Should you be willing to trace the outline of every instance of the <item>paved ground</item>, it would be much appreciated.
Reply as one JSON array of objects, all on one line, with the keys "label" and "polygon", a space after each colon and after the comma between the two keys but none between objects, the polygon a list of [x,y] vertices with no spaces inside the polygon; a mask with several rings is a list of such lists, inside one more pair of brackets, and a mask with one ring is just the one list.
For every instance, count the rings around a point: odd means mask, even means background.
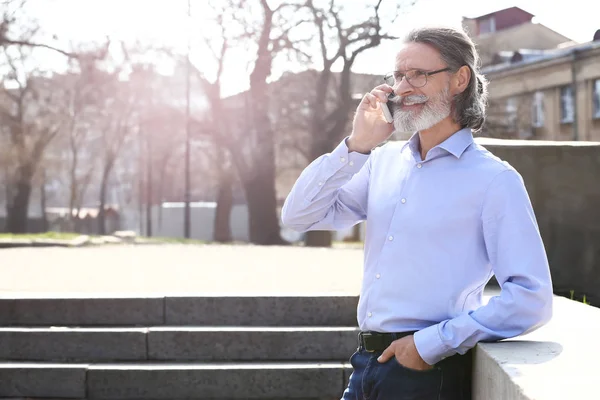
[{"label": "paved ground", "polygon": [[267,247],[247,245],[236,246],[224,245],[180,245],[106,246],[79,248],[20,248],[0,250],[0,294],[32,293],[89,293],[166,294],[170,293],[209,294],[316,294],[321,293],[358,295],[362,273],[363,251],[358,248],[337,248],[331,249],[292,247]]},{"label": "paved ground", "polygon": [[259,293],[263,294],[320,293],[359,294],[363,254],[362,249],[328,249],[293,247],[279,247],[212,245],[154,245],[132,246],[119,245],[82,248],[20,248],[0,250],[0,293],[30,292],[161,293]]}]

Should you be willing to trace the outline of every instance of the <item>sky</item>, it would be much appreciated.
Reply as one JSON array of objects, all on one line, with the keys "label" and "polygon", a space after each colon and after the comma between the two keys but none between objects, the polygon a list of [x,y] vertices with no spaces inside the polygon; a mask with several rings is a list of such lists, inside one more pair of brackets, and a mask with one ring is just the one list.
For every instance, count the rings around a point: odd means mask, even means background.
[{"label": "sky", "polygon": [[[183,51],[187,44],[187,33],[201,31],[206,25],[206,0],[192,0],[192,20],[187,19],[187,0],[27,0],[28,13],[36,18],[46,33],[56,35],[63,45],[68,45],[69,41],[101,41],[107,36],[127,40],[137,39],[145,43],[154,43],[171,45]],[[600,21],[589,0],[571,0],[555,7],[548,6],[548,0],[498,0],[492,1],[470,0],[417,0],[416,4],[396,21],[391,33],[401,36],[414,26],[433,24],[459,26],[463,17],[474,17],[512,6],[517,6],[535,15],[534,21],[542,24],[577,42],[586,42],[591,40],[595,31],[600,28]],[[364,53],[356,60],[354,72],[384,74],[393,68],[396,43],[387,41],[377,48]],[[223,88],[225,96],[244,89],[247,84],[246,66],[235,61],[228,65],[229,78]],[[199,68],[206,64],[208,53],[198,50],[201,46],[194,37],[192,41],[192,60]],[[344,0],[344,4],[351,9],[365,2],[361,0]],[[282,64],[277,66],[276,75],[282,73],[288,66]],[[237,49],[232,58],[243,55],[244,49]],[[57,61],[48,58],[49,63]],[[269,0],[274,4],[278,0]]]}]

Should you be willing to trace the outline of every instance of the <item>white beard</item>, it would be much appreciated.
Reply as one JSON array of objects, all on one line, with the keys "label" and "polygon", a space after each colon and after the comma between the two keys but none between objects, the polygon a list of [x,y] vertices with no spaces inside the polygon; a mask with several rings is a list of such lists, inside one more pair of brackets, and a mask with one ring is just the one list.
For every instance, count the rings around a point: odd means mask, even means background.
[{"label": "white beard", "polygon": [[[451,105],[449,93],[449,88],[445,87],[436,98],[430,99],[422,95],[407,96],[396,100],[397,104],[394,110],[394,126],[397,131],[402,132],[412,132],[428,129],[435,125],[450,115],[451,111]],[[420,102],[425,102],[423,109],[417,112],[409,110],[402,110],[401,105],[403,101]]]}]

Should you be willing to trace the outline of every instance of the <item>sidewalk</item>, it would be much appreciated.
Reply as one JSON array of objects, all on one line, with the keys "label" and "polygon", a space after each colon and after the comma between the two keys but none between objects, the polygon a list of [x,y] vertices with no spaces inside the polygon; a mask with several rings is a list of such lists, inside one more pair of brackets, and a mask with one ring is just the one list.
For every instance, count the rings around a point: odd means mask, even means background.
[{"label": "sidewalk", "polygon": [[282,294],[313,294],[322,293],[355,295],[359,293],[362,272],[363,252],[359,249],[330,249],[291,247],[269,247],[246,245],[178,245],[135,246],[123,245],[76,248],[20,248],[0,250],[0,294],[31,293],[129,293],[142,294],[186,293]]},{"label": "sidewalk", "polygon": [[0,294],[11,295],[22,293],[28,295],[41,295],[54,293],[162,295],[172,293],[176,294],[297,295],[324,294],[359,295],[362,274],[363,250],[354,248],[335,249],[241,245],[179,245],[133,246],[123,245],[75,248],[20,248],[0,250]]}]

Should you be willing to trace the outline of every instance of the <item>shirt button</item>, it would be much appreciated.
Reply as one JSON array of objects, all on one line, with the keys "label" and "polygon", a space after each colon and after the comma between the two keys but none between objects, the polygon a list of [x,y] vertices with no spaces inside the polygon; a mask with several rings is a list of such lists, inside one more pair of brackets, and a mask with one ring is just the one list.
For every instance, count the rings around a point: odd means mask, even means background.
[{"label": "shirt button", "polygon": [[420,164],[417,164],[417,168],[420,168],[418,169],[422,168],[422,164],[418,163]]},{"label": "shirt button", "polygon": [[353,160],[352,162],[351,160],[349,163],[350,166],[353,166],[354,164]]},{"label": "shirt button", "polygon": [[323,182],[319,182],[318,185],[321,186],[323,185]]},{"label": "shirt button", "polygon": [[388,238],[389,241],[391,241],[395,238],[394,237],[390,235]]},{"label": "shirt button", "polygon": [[379,279],[380,278],[380,274],[378,274],[380,273],[376,274],[376,278]]},{"label": "shirt button", "polygon": [[343,164],[346,160],[344,157],[341,157],[340,160]]},{"label": "shirt button", "polygon": [[372,317],[372,312],[369,312],[368,315],[368,317]]},{"label": "shirt button", "polygon": [[406,199],[404,198],[402,198],[401,201],[402,204],[405,204],[406,203]]}]

